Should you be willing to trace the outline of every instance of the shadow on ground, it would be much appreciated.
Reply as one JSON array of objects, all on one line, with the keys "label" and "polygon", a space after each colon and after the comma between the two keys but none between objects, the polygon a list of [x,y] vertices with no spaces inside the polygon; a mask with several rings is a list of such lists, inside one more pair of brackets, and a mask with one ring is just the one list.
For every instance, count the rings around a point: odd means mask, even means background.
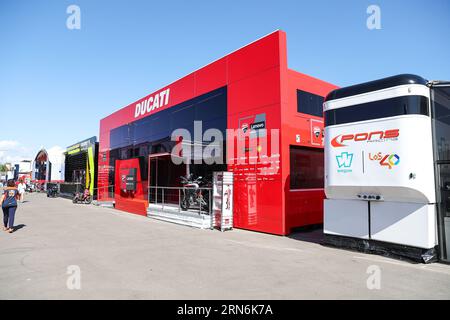
[{"label": "shadow on ground", "polygon": [[14,226],[14,232],[16,232],[21,229],[27,226],[24,224],[20,224],[16,226]]},{"label": "shadow on ground", "polygon": [[322,223],[317,225],[314,225],[296,228],[292,230],[291,234],[287,237],[296,240],[309,242],[319,244],[323,244],[324,240],[323,227]]}]

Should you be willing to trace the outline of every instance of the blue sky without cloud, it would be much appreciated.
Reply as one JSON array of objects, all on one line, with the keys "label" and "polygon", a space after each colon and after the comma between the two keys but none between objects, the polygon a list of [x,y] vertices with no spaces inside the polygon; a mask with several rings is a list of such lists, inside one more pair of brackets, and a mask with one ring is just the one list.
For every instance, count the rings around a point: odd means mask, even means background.
[{"label": "blue sky without cloud", "polygon": [[[391,0],[369,1],[358,0],[336,1],[327,0],[267,1],[261,0],[219,1],[209,0],[171,1],[106,0],[40,1],[0,0],[0,160],[32,157],[40,147],[66,146],[90,136],[98,135],[99,120],[112,112],[218,58],[276,29],[287,31],[289,67],[338,85],[343,86],[400,73],[415,73],[429,79],[450,79],[450,0],[414,1]],[[77,4],[81,10],[81,30],[66,29],[67,6]],[[374,4],[381,8],[381,30],[370,30],[366,27],[367,7]]]}]

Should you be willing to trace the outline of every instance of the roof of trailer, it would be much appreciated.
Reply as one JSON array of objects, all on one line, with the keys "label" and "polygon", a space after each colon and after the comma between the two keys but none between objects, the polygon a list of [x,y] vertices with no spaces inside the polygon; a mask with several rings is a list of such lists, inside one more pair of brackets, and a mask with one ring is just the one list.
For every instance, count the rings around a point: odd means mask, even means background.
[{"label": "roof of trailer", "polygon": [[331,91],[326,97],[325,100],[326,101],[334,100],[346,97],[360,94],[384,89],[401,85],[412,84],[417,84],[426,85],[428,81],[421,77],[413,74],[402,74],[398,75],[376,80],[342,88]]}]

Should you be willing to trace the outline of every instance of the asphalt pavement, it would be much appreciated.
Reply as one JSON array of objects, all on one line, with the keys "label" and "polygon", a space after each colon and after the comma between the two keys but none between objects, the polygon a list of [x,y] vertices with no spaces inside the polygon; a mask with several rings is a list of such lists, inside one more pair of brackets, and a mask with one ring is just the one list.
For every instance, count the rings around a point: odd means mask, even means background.
[{"label": "asphalt pavement", "polygon": [[160,221],[94,205],[75,205],[63,198],[49,199],[43,194],[27,194],[17,212],[16,223],[18,230],[11,234],[0,232],[0,299],[450,299],[450,266],[437,263],[427,265],[410,263],[389,258],[323,246],[320,242],[322,231],[318,229],[296,233],[289,237],[283,237],[236,229],[231,231],[202,230]]}]

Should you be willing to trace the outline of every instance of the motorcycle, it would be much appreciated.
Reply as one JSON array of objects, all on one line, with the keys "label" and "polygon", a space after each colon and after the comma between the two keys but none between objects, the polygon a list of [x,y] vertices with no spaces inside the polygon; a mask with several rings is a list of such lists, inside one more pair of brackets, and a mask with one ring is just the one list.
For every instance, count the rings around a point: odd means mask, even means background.
[{"label": "motorcycle", "polygon": [[91,204],[92,202],[92,197],[89,192],[86,192],[86,189],[84,193],[77,192],[72,200],[73,203],[75,204],[79,203],[86,204]]},{"label": "motorcycle", "polygon": [[53,198],[57,197],[58,193],[58,188],[55,184],[55,186],[52,186],[47,189],[47,197],[51,197]]},{"label": "motorcycle", "polygon": [[34,184],[26,184],[26,188],[25,190],[26,192],[31,193],[35,191],[35,187]]},{"label": "motorcycle", "polygon": [[36,192],[43,192],[45,191],[44,184],[38,183],[36,183],[35,186],[35,188],[34,188]]},{"label": "motorcycle", "polygon": [[203,211],[209,212],[208,207],[209,207],[208,202],[209,204],[208,197],[204,196],[200,185],[204,183],[202,180],[202,176],[200,176],[195,179],[194,180],[192,174],[187,177],[181,176],[181,183],[183,186],[183,197],[180,204],[183,211],[187,211],[190,207],[199,207],[200,211],[205,210]]}]

